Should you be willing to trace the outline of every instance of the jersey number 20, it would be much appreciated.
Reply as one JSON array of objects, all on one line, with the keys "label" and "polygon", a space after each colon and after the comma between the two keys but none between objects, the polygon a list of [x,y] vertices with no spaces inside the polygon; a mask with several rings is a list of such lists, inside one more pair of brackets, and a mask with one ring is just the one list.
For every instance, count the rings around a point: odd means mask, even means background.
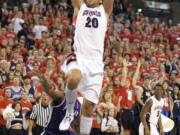
[{"label": "jersey number 20", "polygon": [[97,28],[98,28],[98,19],[96,18],[92,18],[88,17],[87,20],[86,25],[85,23],[85,27],[92,28],[90,27]]}]

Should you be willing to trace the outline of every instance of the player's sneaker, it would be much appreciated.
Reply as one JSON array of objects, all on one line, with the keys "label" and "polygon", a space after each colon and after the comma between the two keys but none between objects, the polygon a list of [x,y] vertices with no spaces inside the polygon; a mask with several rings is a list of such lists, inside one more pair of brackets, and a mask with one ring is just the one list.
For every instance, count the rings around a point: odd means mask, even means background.
[{"label": "player's sneaker", "polygon": [[64,131],[68,130],[70,127],[71,123],[74,119],[74,114],[69,114],[71,113],[66,112],[66,114],[59,126],[59,130]]}]

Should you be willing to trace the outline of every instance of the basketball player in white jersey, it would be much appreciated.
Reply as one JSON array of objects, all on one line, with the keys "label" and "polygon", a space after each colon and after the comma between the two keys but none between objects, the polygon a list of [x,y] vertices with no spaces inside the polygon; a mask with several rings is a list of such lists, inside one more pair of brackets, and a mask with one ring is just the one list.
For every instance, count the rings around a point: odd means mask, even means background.
[{"label": "basketball player in white jersey", "polygon": [[160,134],[163,135],[164,135],[162,124],[161,118],[161,114],[162,108],[164,104],[164,102],[162,98],[163,94],[163,90],[162,85],[158,84],[155,86],[154,95],[155,96],[151,96],[147,101],[143,107],[140,114],[141,122],[142,122],[139,127],[139,135],[159,135],[159,133],[157,127],[161,128],[160,129]]},{"label": "basketball player in white jersey", "polygon": [[96,105],[99,101],[99,97],[102,85],[103,77],[103,71],[104,67],[103,60],[104,44],[104,40],[107,28],[108,19],[112,11],[113,5],[114,0],[72,0],[72,4],[74,8],[74,10],[77,14],[77,18],[75,26],[74,45],[73,43],[74,54],[69,55],[63,66],[63,69],[67,75],[67,79],[65,95],[67,104],[67,108],[66,115],[59,127],[60,130],[66,130],[69,128],[74,116],[73,111],[74,106],[76,99],[76,90],[81,90],[82,96],[83,94],[84,99],[82,107],[82,112],[80,122],[80,135],[89,135],[92,125],[92,115]]}]

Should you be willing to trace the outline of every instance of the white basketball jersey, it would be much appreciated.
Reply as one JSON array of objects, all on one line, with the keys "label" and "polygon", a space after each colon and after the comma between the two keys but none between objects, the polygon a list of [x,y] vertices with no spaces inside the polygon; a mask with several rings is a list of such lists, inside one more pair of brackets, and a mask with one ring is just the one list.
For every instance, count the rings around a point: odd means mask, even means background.
[{"label": "white basketball jersey", "polygon": [[82,4],[77,17],[75,28],[74,45],[73,45],[75,53],[76,53],[77,57],[86,58],[94,60],[101,60],[103,59],[104,47],[104,41],[107,28],[107,19],[105,11],[103,5],[99,5],[98,7],[92,8],[87,7],[86,4]]},{"label": "white basketball jersey", "polygon": [[161,113],[164,103],[163,99],[162,98],[159,102],[155,97],[156,96],[153,96],[149,98],[152,99],[153,102],[152,105],[150,112],[150,117],[149,122],[155,125],[157,125],[159,118],[161,114]]}]

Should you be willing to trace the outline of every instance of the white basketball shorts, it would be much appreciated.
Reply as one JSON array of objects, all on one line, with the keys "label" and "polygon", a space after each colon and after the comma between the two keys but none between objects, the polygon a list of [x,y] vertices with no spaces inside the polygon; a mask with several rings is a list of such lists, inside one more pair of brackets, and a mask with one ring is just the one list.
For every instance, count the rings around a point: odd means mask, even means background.
[{"label": "white basketball shorts", "polygon": [[82,74],[82,78],[76,90],[80,92],[83,96],[86,99],[92,102],[93,103],[98,104],[99,100],[100,93],[102,88],[103,76],[103,69],[104,67],[103,62],[95,61],[84,59],[74,59],[74,60],[68,63],[67,62],[69,61],[65,61],[62,67],[62,70],[67,74],[70,70],[74,69],[78,69],[80,70]]},{"label": "white basketball shorts", "polygon": [[[150,124],[150,135],[159,135],[159,133],[157,129],[156,125],[155,125],[151,123]],[[139,135],[144,135],[144,127],[141,121],[139,128]]]}]

